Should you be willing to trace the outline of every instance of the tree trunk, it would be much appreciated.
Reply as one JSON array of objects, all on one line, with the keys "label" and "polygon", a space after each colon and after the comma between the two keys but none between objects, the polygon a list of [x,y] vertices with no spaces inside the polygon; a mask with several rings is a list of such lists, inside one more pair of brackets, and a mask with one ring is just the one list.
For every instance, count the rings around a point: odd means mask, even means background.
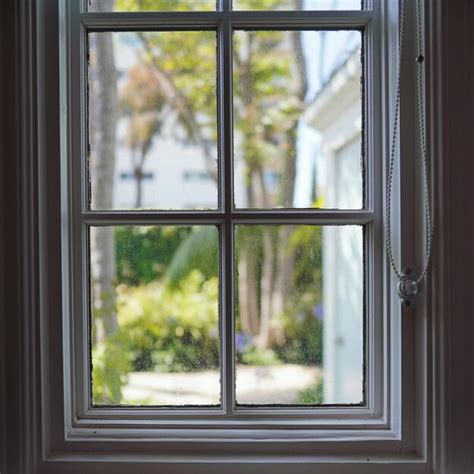
[{"label": "tree trunk", "polygon": [[275,315],[280,315],[284,313],[285,309],[285,302],[287,302],[291,292],[292,276],[294,265],[294,254],[290,247],[290,241],[294,226],[286,225],[280,228],[278,233],[277,258],[276,264],[277,268],[273,297],[273,310]]},{"label": "tree trunk", "polygon": [[[294,265],[294,253],[291,248],[290,241],[295,226],[285,225],[280,227],[277,238],[276,253],[276,274],[275,283],[273,289],[272,308],[274,315],[281,315],[285,310],[285,304],[288,300],[292,289],[292,276]],[[289,151],[285,157],[282,176],[281,199],[284,207],[292,208],[295,189],[296,175],[297,145],[299,117],[297,117],[287,133],[287,147]],[[296,95],[303,110],[308,87],[306,62],[303,49],[301,32],[294,31],[289,33],[291,42],[294,52],[295,61],[292,73],[293,78],[292,93]],[[295,10],[302,10],[302,0],[294,0]]]},{"label": "tree trunk", "polygon": [[[117,103],[116,74],[112,33],[97,33],[94,38],[96,54],[94,68],[95,74],[90,81],[90,113],[93,118],[93,125],[90,129],[91,150],[90,169],[92,192],[92,200],[91,204],[93,209],[111,209],[113,204],[113,190],[115,163],[115,142]],[[92,284],[92,298],[93,312],[96,317],[95,338],[96,342],[100,342],[115,332],[117,328],[117,323],[115,311],[115,291],[116,269],[114,227],[109,227],[92,228],[90,240]],[[113,8],[114,0],[95,0],[95,11],[109,11]]]},{"label": "tree trunk", "polygon": [[[271,227],[267,226],[263,228],[262,237],[262,250],[261,295],[261,302],[259,332],[257,339],[257,346],[261,349],[268,349],[271,343],[271,321],[273,313],[273,304],[274,280],[275,276],[274,271],[274,263],[275,259],[274,248],[274,231]],[[271,204],[268,197],[265,186],[262,167],[259,167],[257,173],[260,195],[260,206],[263,208],[270,208]]]},{"label": "tree trunk", "polygon": [[274,270],[274,255],[272,229],[265,228],[263,232],[263,246],[261,286],[261,311],[259,333],[257,340],[257,346],[261,349],[269,349],[271,342],[271,321],[273,313]]},{"label": "tree trunk", "polygon": [[[255,242],[251,239],[245,238],[241,245],[239,263],[239,311],[241,327],[244,332],[254,335],[257,335],[259,331],[259,313],[260,311],[258,297],[258,257]],[[246,123],[251,126],[255,118],[255,112],[253,108],[253,94],[251,65],[253,37],[250,33],[248,37],[248,49],[249,53],[243,66],[243,73],[242,80],[244,93],[243,98],[244,102]],[[253,161],[251,139],[248,133],[244,133],[244,141],[243,146],[246,163],[246,191],[247,207],[252,208],[255,206],[254,171],[250,163]]]},{"label": "tree trunk", "polygon": [[[239,278],[239,312],[241,328],[243,332],[253,335],[258,334],[259,328],[258,278],[258,274],[257,270],[258,258],[257,251],[254,240],[246,237],[241,243],[239,263],[238,262]],[[251,207],[254,205],[253,174],[251,170],[248,170],[246,192],[247,206]]]},{"label": "tree trunk", "polygon": [[[290,239],[295,227],[291,225],[285,225],[280,227],[278,234],[276,265],[277,266],[276,277],[276,281],[274,286],[273,309],[275,314],[279,315],[283,313],[285,309],[284,305],[291,293],[292,287],[292,276],[294,265],[294,253],[291,248]],[[288,153],[285,160],[285,170],[283,174],[283,194],[282,199],[285,207],[291,208],[293,205],[293,199],[295,187],[296,173],[296,161],[297,157],[295,152]],[[288,131],[287,136],[288,150],[296,150],[297,144],[297,121],[292,128]]]},{"label": "tree trunk", "polygon": [[135,203],[135,207],[136,209],[140,209],[142,205],[142,194],[143,174],[143,170],[141,164],[140,166],[134,169],[134,174],[136,190]]},{"label": "tree trunk", "polygon": [[258,318],[259,310],[257,288],[256,259],[257,261],[256,249],[252,247],[252,242],[244,242],[240,252],[240,256],[238,265],[239,277],[239,282],[238,286],[239,294],[239,309],[240,323],[242,331],[248,334],[254,335],[258,334],[259,329],[258,324]]},{"label": "tree trunk", "polygon": [[[294,256],[289,246],[293,226],[282,226],[277,233],[272,229],[264,228],[262,235],[262,267],[260,285],[255,278],[259,273],[255,270],[254,276],[246,272],[247,286],[257,295],[260,286],[261,305],[260,312],[257,304],[254,308],[258,313],[245,315],[245,319],[250,327],[249,318],[258,318],[258,327],[257,346],[262,349],[270,347],[272,342],[271,321],[274,315],[281,314],[291,290],[291,279],[294,263]],[[266,209],[272,206],[267,195],[259,157],[252,155],[252,135],[258,115],[254,109],[251,66],[253,38],[249,33],[247,47],[248,57],[239,63],[243,70],[241,82],[243,90],[243,100],[246,111],[245,121],[249,133],[244,134],[247,143],[244,143],[245,157],[248,170],[246,183],[247,187],[247,205],[250,209],[256,204]],[[284,157],[280,201],[283,206],[289,208],[293,206],[296,172],[296,156],[298,117],[291,125],[286,138],[288,152]],[[290,92],[300,100],[302,111],[307,89],[306,63],[303,52],[301,32],[288,32],[294,51],[295,60],[292,70],[293,83]],[[242,271],[245,265],[252,265],[251,261],[244,261],[250,254],[247,248],[241,260]],[[302,0],[295,0],[295,9],[302,10]],[[240,293],[241,302],[250,295]],[[248,248],[251,242],[244,242],[243,246]],[[258,181],[258,193],[254,186]]]}]

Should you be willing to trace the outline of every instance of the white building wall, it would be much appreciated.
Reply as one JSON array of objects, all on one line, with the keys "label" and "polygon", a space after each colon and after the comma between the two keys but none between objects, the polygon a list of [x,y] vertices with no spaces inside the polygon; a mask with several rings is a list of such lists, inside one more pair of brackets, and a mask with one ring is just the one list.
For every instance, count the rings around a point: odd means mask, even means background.
[{"label": "white building wall", "polygon": [[[188,144],[182,139],[176,139],[176,121],[171,113],[159,134],[154,138],[152,146],[148,153],[143,171],[147,176],[142,182],[142,203],[141,208],[163,210],[204,209],[216,209],[218,204],[217,185],[214,179],[209,175],[202,148],[195,144]],[[126,118],[121,118],[117,123],[116,160],[113,203],[115,209],[130,209],[135,207],[136,189],[130,150],[125,144],[128,123]],[[137,41],[135,33],[123,33],[115,36],[115,61],[119,78],[118,83],[119,91],[123,85],[129,71],[137,62],[141,55],[137,53]],[[217,161],[217,145],[215,158]],[[183,133],[177,134],[183,137]]]},{"label": "white building wall", "polygon": [[[323,233],[323,394],[325,404],[356,404],[363,401],[364,327],[364,305],[363,232],[360,226],[325,226]],[[323,208],[344,209],[361,209],[363,205],[363,190],[361,158],[361,113],[360,58],[355,53],[341,69],[334,74],[332,78],[320,92],[308,114],[308,119],[319,134],[319,152],[316,162],[317,197],[322,198]]]},{"label": "white building wall", "polygon": [[[142,182],[142,209],[172,210],[201,209],[216,209],[218,205],[217,183],[213,177],[209,174],[202,150],[199,145],[180,143],[168,135],[164,134],[155,138],[144,165],[143,171],[147,176]],[[114,209],[134,209],[136,196],[136,185],[133,176],[132,162],[129,148],[120,145],[126,126],[126,120],[121,120],[118,127],[118,136],[116,154],[117,163],[115,172],[114,201]],[[246,204],[245,185],[243,178],[244,160],[236,160],[234,166],[234,190],[236,199],[244,208]]]},{"label": "white building wall", "polygon": [[[166,210],[171,209],[215,209],[217,205],[217,185],[215,180],[209,175],[201,148],[196,145],[179,142],[166,132],[154,138],[153,144],[147,156],[143,170],[144,174],[149,174],[152,178],[145,178],[142,182],[142,208]],[[136,185],[133,176],[133,168],[130,153],[130,149],[121,145],[127,124],[125,120],[121,120],[118,127],[118,143],[116,155],[117,159],[114,193],[114,204],[117,209],[129,209],[134,207],[136,196]]]},{"label": "white building wall", "polygon": [[[355,226],[337,227],[324,227],[323,238],[323,354],[324,382],[324,403],[358,403],[362,402],[363,377],[363,240],[361,227]],[[328,165],[329,183],[333,183],[332,190],[334,207],[345,208],[361,197],[361,181],[353,178],[361,171],[355,158],[360,156],[360,141],[356,139],[334,154]]]}]

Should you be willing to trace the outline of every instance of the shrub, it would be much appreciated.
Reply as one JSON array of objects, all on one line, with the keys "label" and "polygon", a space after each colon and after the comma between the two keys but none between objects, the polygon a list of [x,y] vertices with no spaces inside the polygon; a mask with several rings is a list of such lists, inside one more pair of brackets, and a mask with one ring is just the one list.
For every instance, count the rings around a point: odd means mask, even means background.
[{"label": "shrub", "polygon": [[279,358],[284,362],[307,365],[320,365],[322,361],[322,322],[313,314],[299,313],[299,317],[289,316],[283,318],[283,326],[285,329],[286,342],[273,348]]},{"label": "shrub", "polygon": [[319,380],[319,382],[312,386],[303,390],[298,394],[297,401],[298,404],[313,405],[320,405],[324,403],[323,388],[323,382]]},{"label": "shrub", "polygon": [[192,231],[192,227],[170,226],[121,226],[116,229],[115,235],[116,241],[117,269],[117,281],[131,287],[149,283],[163,276],[176,251],[189,236]]},{"label": "shrub", "polygon": [[96,405],[106,405],[119,404],[121,401],[121,390],[126,381],[127,375],[130,370],[130,364],[126,352],[123,348],[124,337],[119,331],[117,334],[101,343],[95,345],[92,351],[93,369],[92,383],[93,403]]},{"label": "shrub", "polygon": [[218,278],[205,279],[201,272],[194,270],[180,282],[176,289],[157,282],[134,288],[119,287],[117,302],[117,311],[120,330],[126,334],[126,350],[130,355],[134,370],[179,371],[194,371],[219,367],[218,314]]},{"label": "shrub", "polygon": [[258,366],[270,366],[279,365],[282,363],[275,352],[270,349],[263,349],[253,348],[249,351],[244,353],[237,353],[237,360],[242,363],[247,365]]}]

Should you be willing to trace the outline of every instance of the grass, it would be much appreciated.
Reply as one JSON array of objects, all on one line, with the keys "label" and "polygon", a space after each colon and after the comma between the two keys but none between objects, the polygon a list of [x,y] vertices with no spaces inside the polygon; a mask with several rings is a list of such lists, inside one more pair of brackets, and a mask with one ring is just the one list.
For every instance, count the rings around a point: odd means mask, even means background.
[{"label": "grass", "polygon": [[319,405],[323,404],[323,384],[321,380],[314,385],[301,391],[298,395],[297,402],[298,404],[313,405]]}]

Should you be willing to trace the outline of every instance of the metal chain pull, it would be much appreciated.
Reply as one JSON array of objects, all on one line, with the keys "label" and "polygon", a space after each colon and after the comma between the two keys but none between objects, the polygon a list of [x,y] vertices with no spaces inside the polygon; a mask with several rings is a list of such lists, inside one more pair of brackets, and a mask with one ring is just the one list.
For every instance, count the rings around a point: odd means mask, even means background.
[{"label": "metal chain pull", "polygon": [[411,306],[412,302],[418,293],[418,282],[414,277],[410,269],[406,269],[402,271],[402,276],[398,283],[397,287],[397,291],[400,299],[403,305],[407,307]]},{"label": "metal chain pull", "polygon": [[398,55],[398,66],[396,80],[396,98],[393,131],[387,180],[386,205],[386,219],[385,234],[387,245],[387,256],[391,266],[398,279],[397,291],[402,303],[406,306],[411,306],[419,292],[420,284],[427,274],[430,264],[432,253],[433,232],[431,202],[430,182],[426,141],[424,94],[424,57],[422,49],[422,21],[419,0],[415,0],[416,10],[416,39],[417,55],[416,60],[417,66],[416,85],[420,148],[422,160],[426,230],[425,262],[422,272],[416,277],[410,269],[398,270],[393,254],[391,234],[392,191],[397,139],[399,131],[400,113],[400,73],[402,58],[405,16],[405,0],[400,0]]}]

